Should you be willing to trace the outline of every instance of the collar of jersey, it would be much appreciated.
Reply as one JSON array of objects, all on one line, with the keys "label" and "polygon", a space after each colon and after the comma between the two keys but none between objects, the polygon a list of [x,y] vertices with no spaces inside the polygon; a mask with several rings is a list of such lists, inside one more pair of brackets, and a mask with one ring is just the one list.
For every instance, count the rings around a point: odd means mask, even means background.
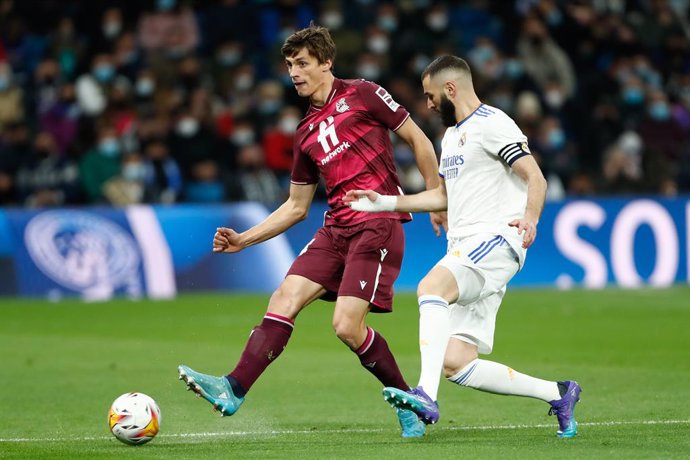
[{"label": "collar of jersey", "polygon": [[319,107],[316,106],[312,104],[310,104],[312,109],[316,111],[319,111],[329,103],[332,101],[338,89],[340,89],[341,84],[342,84],[340,79],[336,78],[335,77],[331,91],[326,101],[323,106]]},{"label": "collar of jersey", "polygon": [[459,127],[470,118],[483,106],[484,106],[484,103],[480,103],[480,106],[479,106],[469,115],[455,125],[456,128]]}]

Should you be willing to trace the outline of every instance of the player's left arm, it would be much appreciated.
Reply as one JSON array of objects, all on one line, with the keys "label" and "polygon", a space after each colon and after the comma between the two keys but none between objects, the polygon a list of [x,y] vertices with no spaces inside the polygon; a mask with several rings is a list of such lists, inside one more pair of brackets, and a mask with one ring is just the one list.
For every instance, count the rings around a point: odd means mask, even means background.
[{"label": "player's left arm", "polygon": [[[426,187],[428,191],[437,189],[441,181],[438,172],[438,165],[432,142],[428,138],[410,116],[395,132],[400,137],[409,145],[414,153],[417,166],[425,181]],[[440,236],[440,226],[447,232],[447,213],[443,211],[441,212],[431,212],[430,215],[432,226],[437,236]]]},{"label": "player's left arm", "polygon": [[514,161],[511,166],[514,172],[527,183],[527,203],[524,215],[521,219],[516,219],[510,222],[509,226],[516,227],[519,235],[524,233],[522,247],[527,248],[536,240],[536,228],[544,206],[547,183],[537,163],[532,155],[524,155]]}]

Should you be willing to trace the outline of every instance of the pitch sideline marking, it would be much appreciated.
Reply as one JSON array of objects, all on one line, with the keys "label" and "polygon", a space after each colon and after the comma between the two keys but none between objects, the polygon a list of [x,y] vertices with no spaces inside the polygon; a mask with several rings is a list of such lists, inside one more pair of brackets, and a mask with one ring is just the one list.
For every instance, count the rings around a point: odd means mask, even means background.
[{"label": "pitch sideline marking", "polygon": [[[234,436],[302,434],[310,434],[314,433],[325,434],[382,432],[389,429],[333,429],[331,430],[286,430],[252,431],[207,432],[195,433],[183,433],[161,434],[160,437],[171,438],[198,438]],[[677,425],[690,424],[690,420],[659,420],[625,421],[583,422],[578,422],[579,427],[596,427],[642,425]],[[435,427],[443,431],[501,430],[518,429],[553,428],[553,424],[510,424],[506,425],[494,425]],[[87,436],[85,437],[23,438],[0,438],[0,442],[10,443],[37,442],[93,441],[113,439],[109,436]]]}]

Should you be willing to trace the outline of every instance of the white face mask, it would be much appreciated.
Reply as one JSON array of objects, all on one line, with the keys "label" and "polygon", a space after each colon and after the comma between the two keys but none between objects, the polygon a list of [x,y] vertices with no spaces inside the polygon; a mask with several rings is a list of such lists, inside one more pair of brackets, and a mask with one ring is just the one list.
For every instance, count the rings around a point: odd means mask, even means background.
[{"label": "white face mask", "polygon": [[561,91],[557,90],[547,90],[544,96],[545,101],[548,106],[554,109],[557,109],[561,108],[565,101],[564,96]]},{"label": "white face mask", "polygon": [[149,78],[142,78],[137,80],[135,88],[137,95],[144,97],[150,96],[154,92],[155,88],[155,84],[153,80]]},{"label": "white face mask", "polygon": [[244,74],[237,77],[235,81],[234,85],[237,90],[244,91],[249,90],[253,85],[254,83],[252,75]]},{"label": "white face mask", "polygon": [[123,166],[122,173],[122,177],[127,180],[132,181],[143,181],[145,177],[146,171],[145,167],[143,163],[128,163]]},{"label": "white face mask", "polygon": [[285,134],[288,135],[294,134],[296,130],[300,120],[295,117],[285,117],[280,120],[278,125],[278,129]]},{"label": "white face mask", "polygon": [[343,15],[336,11],[330,11],[324,13],[321,17],[321,22],[323,25],[325,27],[332,30],[337,30],[342,26],[343,22]]},{"label": "white face mask", "polygon": [[390,44],[389,39],[382,35],[377,35],[377,36],[370,38],[368,42],[368,48],[373,52],[377,54],[384,54],[389,50]]},{"label": "white face mask", "polygon": [[188,117],[180,120],[176,127],[176,132],[182,137],[192,137],[198,132],[199,128],[199,122],[194,118]]},{"label": "white face mask", "polygon": [[379,78],[381,72],[379,66],[373,63],[365,63],[358,66],[357,73],[360,77],[369,80],[375,80]]},{"label": "white face mask", "polygon": [[449,20],[447,15],[442,13],[433,13],[428,16],[426,21],[427,25],[432,31],[437,32],[443,31],[447,28]]},{"label": "white face mask", "polygon": [[122,29],[122,25],[120,22],[110,21],[103,24],[102,30],[105,37],[109,38],[113,38],[119,34]]},{"label": "white face mask", "polygon": [[235,131],[231,136],[231,142],[238,146],[244,146],[252,144],[254,141],[255,135],[253,131],[248,129],[241,129]]}]

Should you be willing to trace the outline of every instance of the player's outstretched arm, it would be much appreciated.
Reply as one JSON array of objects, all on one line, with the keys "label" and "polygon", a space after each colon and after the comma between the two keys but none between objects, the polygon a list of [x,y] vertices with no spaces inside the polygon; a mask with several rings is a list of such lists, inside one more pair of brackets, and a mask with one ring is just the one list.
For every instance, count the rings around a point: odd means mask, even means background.
[{"label": "player's outstretched arm", "polygon": [[[438,172],[438,163],[432,142],[428,138],[415,122],[409,117],[396,132],[411,148],[415,156],[416,163],[425,181],[427,191],[435,189],[442,182],[439,177]],[[440,237],[440,227],[447,231],[447,214],[444,212],[431,212],[430,215],[431,224],[436,235]]]},{"label": "player's outstretched arm", "polygon": [[507,224],[513,227],[516,227],[519,235],[523,235],[523,248],[528,248],[536,240],[537,225],[543,209],[544,205],[547,183],[540,169],[532,155],[527,155],[518,159],[513,163],[512,168],[527,184],[528,189],[527,196],[527,203],[524,215],[521,219],[516,219]]},{"label": "player's outstretched arm", "polygon": [[382,195],[372,190],[352,190],[347,192],[342,200],[353,209],[358,211],[371,212],[396,211],[401,212],[423,212],[444,211],[447,207],[447,200],[445,184],[441,183],[437,188],[410,195]]},{"label": "player's outstretched arm", "polygon": [[231,253],[238,252],[245,248],[262,242],[272,238],[282,233],[295,224],[307,218],[309,208],[313,199],[317,184],[299,185],[291,184],[289,197],[281,206],[260,223],[242,233],[238,233],[234,230],[229,228],[218,228],[213,238],[213,253]]}]

